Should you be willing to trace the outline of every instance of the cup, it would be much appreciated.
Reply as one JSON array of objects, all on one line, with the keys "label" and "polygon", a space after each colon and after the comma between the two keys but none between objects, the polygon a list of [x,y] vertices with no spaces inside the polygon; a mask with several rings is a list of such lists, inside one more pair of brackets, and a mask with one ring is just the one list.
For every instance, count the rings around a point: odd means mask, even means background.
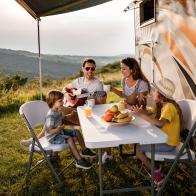
[{"label": "cup", "polygon": [[103,85],[104,91],[109,92],[111,89],[111,85],[109,83],[108,85],[104,85],[104,87]]},{"label": "cup", "polygon": [[121,111],[127,109],[126,105],[124,101],[120,101],[118,105],[119,110]]},{"label": "cup", "polygon": [[84,108],[84,115],[87,117],[91,117],[92,115],[92,107],[91,107],[87,105],[85,105]]},{"label": "cup", "polygon": [[86,105],[92,108],[93,106],[94,108],[95,103],[95,99],[87,99],[85,103]]}]

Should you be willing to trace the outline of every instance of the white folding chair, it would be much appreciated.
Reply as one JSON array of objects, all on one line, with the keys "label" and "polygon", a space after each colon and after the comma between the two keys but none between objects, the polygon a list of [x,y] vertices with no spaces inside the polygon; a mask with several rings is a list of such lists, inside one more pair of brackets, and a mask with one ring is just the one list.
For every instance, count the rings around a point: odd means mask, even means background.
[{"label": "white folding chair", "polygon": [[[38,139],[35,132],[34,133],[34,128],[40,125],[44,125],[46,115],[49,109],[49,108],[46,102],[42,101],[32,101],[25,103],[20,107],[19,112],[20,114],[23,118],[27,127],[30,132],[32,136],[33,140],[32,144],[29,147],[29,160],[27,173],[26,177],[26,181],[29,180],[30,172],[33,169],[38,165],[44,161],[46,161],[59,184],[63,184],[62,183],[59,177],[59,176],[62,172],[58,174],[57,173],[52,165],[50,160],[47,155],[49,153],[54,152],[58,152],[68,148],[68,144],[65,143],[61,144],[52,144],[47,141],[45,137]],[[43,161],[39,161],[33,168],[32,166],[33,154],[34,152],[38,152],[43,154],[44,158]]]},{"label": "white folding chair", "polygon": [[[160,195],[168,180],[171,174],[175,168],[178,162],[185,162],[190,163],[193,171],[193,176],[196,177],[196,170],[193,161],[195,158],[195,154],[190,148],[189,144],[191,137],[195,134],[196,128],[196,100],[191,100],[185,99],[177,102],[179,105],[182,111],[183,116],[184,126],[183,128],[189,130],[189,132],[184,143],[180,142],[181,143],[177,146],[175,151],[171,152],[156,152],[155,155],[155,161],[165,161],[170,160],[168,161],[173,161],[173,163],[166,177],[164,182],[161,187],[160,192],[159,190],[158,195]],[[147,151],[146,155],[149,159],[151,157],[151,153]]]}]

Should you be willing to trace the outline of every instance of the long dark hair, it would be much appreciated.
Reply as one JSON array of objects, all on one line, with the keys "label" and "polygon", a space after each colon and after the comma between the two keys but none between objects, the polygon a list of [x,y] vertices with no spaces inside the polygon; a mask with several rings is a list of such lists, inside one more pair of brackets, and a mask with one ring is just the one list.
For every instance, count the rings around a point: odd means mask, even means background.
[{"label": "long dark hair", "polygon": [[135,58],[132,58],[128,57],[123,59],[122,58],[121,63],[122,63],[129,67],[130,70],[131,68],[132,72],[132,76],[134,80],[136,80],[140,79],[146,82],[147,82],[149,90],[150,93],[151,86],[150,88],[150,84],[148,80],[143,73],[138,63]]}]

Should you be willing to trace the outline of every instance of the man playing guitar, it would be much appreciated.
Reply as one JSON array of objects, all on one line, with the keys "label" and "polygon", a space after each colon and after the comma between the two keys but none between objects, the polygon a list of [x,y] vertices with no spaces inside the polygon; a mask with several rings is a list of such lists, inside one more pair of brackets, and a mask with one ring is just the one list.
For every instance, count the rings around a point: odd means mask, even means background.
[{"label": "man playing guitar", "polygon": [[[65,87],[63,89],[64,94],[67,101],[71,101],[72,97],[72,96],[68,91],[67,93],[67,89],[71,89],[73,88],[78,89],[82,89],[90,93],[101,91],[103,92],[103,84],[100,80],[95,77],[95,73],[96,65],[95,61],[92,59],[88,58],[86,59],[85,59],[82,65],[82,67],[83,77],[80,77],[76,79]],[[70,107],[63,107],[62,112],[63,110],[64,115],[66,115],[66,120],[65,124],[68,125],[79,125],[79,121],[77,113],[76,108]],[[106,96],[101,97],[101,96],[98,97],[92,97],[96,99],[95,100],[96,104],[102,104],[106,102]],[[21,140],[20,143],[21,145],[28,146],[32,143],[32,138],[25,140]],[[37,135],[38,139],[44,136],[44,131],[42,131]]]},{"label": "man playing guitar", "polygon": [[[100,80],[95,77],[95,73],[96,65],[95,61],[92,59],[88,58],[86,59],[85,59],[82,65],[82,67],[83,77],[80,77],[76,79],[72,82],[67,85],[67,86],[63,88],[63,92],[65,92],[65,98],[67,102],[71,102],[72,98],[73,100],[73,95],[66,89],[80,89],[88,93],[99,92],[103,91],[103,84]],[[98,104],[102,104],[106,102],[106,94],[100,94],[104,96],[98,96],[92,97],[95,99],[95,103]],[[71,123],[79,125],[79,122],[78,117],[76,112],[68,119]],[[75,109],[75,108],[68,107],[64,107],[63,110],[64,115],[72,113],[72,111],[76,111]]]}]

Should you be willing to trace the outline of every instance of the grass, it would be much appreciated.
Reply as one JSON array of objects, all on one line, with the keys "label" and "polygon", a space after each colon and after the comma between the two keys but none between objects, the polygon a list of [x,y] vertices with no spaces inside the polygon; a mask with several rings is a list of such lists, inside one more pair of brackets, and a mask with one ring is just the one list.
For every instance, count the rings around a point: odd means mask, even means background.
[{"label": "grass", "polygon": [[[72,164],[69,169],[64,171],[62,178],[64,185],[64,189],[59,189],[58,185],[50,170],[46,164],[44,164],[32,172],[30,185],[25,183],[25,176],[28,159],[28,149],[21,147],[19,143],[21,139],[29,138],[30,136],[21,118],[18,113],[19,106],[26,101],[37,99],[39,92],[39,87],[37,82],[29,82],[29,83],[16,91],[11,91],[4,95],[0,96],[0,143],[1,147],[0,154],[0,195],[86,195],[99,195],[98,169],[97,158],[90,160],[93,164],[93,167],[89,170],[85,171],[77,168]],[[125,160],[121,160],[118,148],[113,148],[114,160],[104,165],[104,189],[110,189],[115,188],[145,185],[149,185],[149,182],[142,176],[138,174],[129,167],[134,167],[141,168],[141,163],[132,157],[130,157]],[[190,167],[182,163],[179,168],[174,172],[172,177],[166,187],[164,195],[196,195],[196,182],[192,180],[189,177],[188,173],[192,173]],[[68,150],[66,150],[60,154],[60,162],[54,162],[54,166],[58,169],[60,169],[72,160],[72,156]],[[109,73],[99,75],[100,78],[107,82],[112,82],[119,88],[120,81],[115,78],[120,78],[119,72],[112,73],[112,77]],[[58,87],[61,90],[64,85],[69,81],[65,80],[62,80],[60,81],[50,81],[45,84],[43,90],[45,94],[50,89]],[[114,102],[119,101],[119,98],[112,93],[109,93],[107,102]],[[141,193],[139,192],[119,194],[120,195],[149,195],[151,194],[147,191]],[[164,163],[163,168],[165,172],[167,172],[170,164]],[[34,158],[34,162],[41,159],[41,155],[37,154]],[[182,172],[183,169],[186,173]]]},{"label": "grass", "polygon": [[[12,114],[4,115],[0,120],[1,127],[0,128],[0,140],[1,148],[0,155],[1,159],[0,166],[0,195],[49,195],[47,194],[56,195],[99,195],[98,176],[98,170],[97,159],[91,160],[93,164],[93,168],[87,171],[78,169],[73,165],[67,170],[64,171],[62,179],[66,188],[62,189],[58,189],[57,183],[47,165],[44,164],[32,173],[32,182],[27,186],[24,179],[28,160],[28,150],[19,146],[19,141],[24,138],[28,138],[30,136],[27,131],[18,113],[14,113]],[[140,162],[132,158],[122,161],[120,157],[118,148],[113,148],[113,154],[115,155],[115,159],[104,166],[104,188],[108,189],[132,186],[149,185],[148,181],[144,179],[144,177],[139,175],[129,168],[132,167],[141,167]],[[182,173],[181,169],[186,171],[190,172],[190,168],[183,164],[182,164],[180,169],[175,171],[173,176],[168,184],[165,191],[167,195],[190,195],[196,194],[195,185],[187,175]],[[61,158],[59,162],[55,163],[56,168],[61,168],[72,160],[72,158],[68,150],[59,154]],[[148,191],[142,193],[136,192],[131,194],[134,195],[150,195]],[[40,154],[35,156],[35,162],[41,158]],[[164,171],[168,171],[168,165],[164,164]],[[131,195],[124,193],[123,195]]]}]

